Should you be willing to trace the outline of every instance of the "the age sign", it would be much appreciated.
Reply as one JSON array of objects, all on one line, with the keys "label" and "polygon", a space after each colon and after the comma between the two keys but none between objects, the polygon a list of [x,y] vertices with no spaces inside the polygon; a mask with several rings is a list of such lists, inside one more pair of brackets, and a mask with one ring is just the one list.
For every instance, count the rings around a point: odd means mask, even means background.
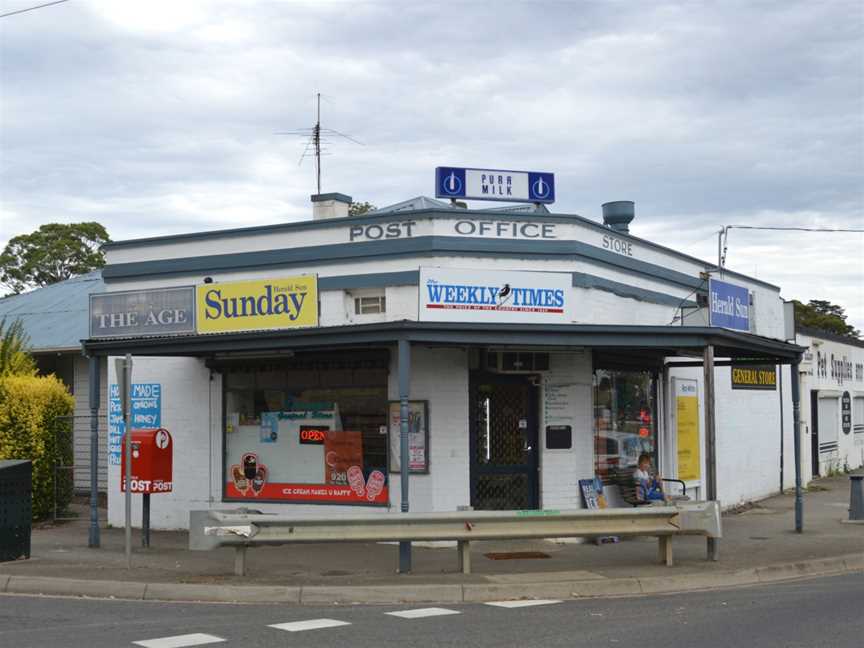
[{"label": "the age sign", "polygon": [[300,444],[306,444],[323,445],[325,442],[326,431],[315,429],[301,429],[299,432],[299,440]]}]

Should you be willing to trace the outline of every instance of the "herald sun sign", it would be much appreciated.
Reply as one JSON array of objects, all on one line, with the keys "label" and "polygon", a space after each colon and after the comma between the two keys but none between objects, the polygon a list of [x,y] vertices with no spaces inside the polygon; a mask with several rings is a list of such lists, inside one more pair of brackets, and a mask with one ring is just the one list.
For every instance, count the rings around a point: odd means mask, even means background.
[{"label": "herald sun sign", "polygon": [[747,332],[751,331],[751,317],[750,294],[747,288],[724,282],[711,278],[709,282],[709,325]]}]

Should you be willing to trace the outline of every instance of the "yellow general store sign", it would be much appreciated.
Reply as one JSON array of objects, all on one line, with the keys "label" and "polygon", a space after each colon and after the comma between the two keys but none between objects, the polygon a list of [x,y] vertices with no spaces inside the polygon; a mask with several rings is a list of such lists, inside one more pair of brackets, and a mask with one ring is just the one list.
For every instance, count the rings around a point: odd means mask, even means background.
[{"label": "yellow general store sign", "polygon": [[267,330],[318,326],[318,299],[316,274],[273,279],[197,285],[196,293],[197,332],[210,333],[259,330]]}]

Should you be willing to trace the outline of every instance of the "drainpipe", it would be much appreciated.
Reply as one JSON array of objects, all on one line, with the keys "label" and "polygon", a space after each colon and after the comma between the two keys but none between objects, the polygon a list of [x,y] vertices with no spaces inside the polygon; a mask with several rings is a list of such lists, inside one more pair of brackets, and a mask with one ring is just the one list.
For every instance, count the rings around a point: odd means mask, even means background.
[{"label": "drainpipe", "polygon": [[[399,339],[398,344],[398,375],[400,406],[400,453],[401,513],[409,513],[409,476],[410,472],[409,443],[409,409],[410,387],[410,342],[406,339]],[[399,545],[399,573],[407,573],[411,572],[411,541],[402,541]]]},{"label": "drainpipe", "polygon": [[803,502],[801,472],[801,445],[800,432],[801,428],[800,415],[800,384],[799,365],[801,357],[799,353],[791,365],[791,391],[793,407],[793,430],[795,470],[795,531],[799,533],[803,532]]},{"label": "drainpipe", "polygon": [[88,358],[89,380],[90,432],[90,521],[88,547],[93,548],[100,548],[100,532],[98,518],[98,459],[99,439],[98,435],[99,423],[100,391],[100,377],[99,356],[92,355]]}]

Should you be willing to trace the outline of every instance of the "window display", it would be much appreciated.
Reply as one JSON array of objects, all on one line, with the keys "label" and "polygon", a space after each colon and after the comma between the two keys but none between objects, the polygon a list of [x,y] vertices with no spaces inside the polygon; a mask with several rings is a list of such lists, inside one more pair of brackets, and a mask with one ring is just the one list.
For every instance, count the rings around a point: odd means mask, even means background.
[{"label": "window display", "polygon": [[386,447],[387,398],[387,355],[364,353],[353,359],[308,354],[277,363],[228,366],[224,368],[225,440],[224,499],[280,502],[385,505],[389,503]]},{"label": "window display", "polygon": [[630,470],[635,469],[639,455],[645,453],[655,456],[657,450],[655,375],[652,371],[595,369],[594,378],[595,462],[597,475],[605,479],[609,478],[609,472],[616,470]]}]

